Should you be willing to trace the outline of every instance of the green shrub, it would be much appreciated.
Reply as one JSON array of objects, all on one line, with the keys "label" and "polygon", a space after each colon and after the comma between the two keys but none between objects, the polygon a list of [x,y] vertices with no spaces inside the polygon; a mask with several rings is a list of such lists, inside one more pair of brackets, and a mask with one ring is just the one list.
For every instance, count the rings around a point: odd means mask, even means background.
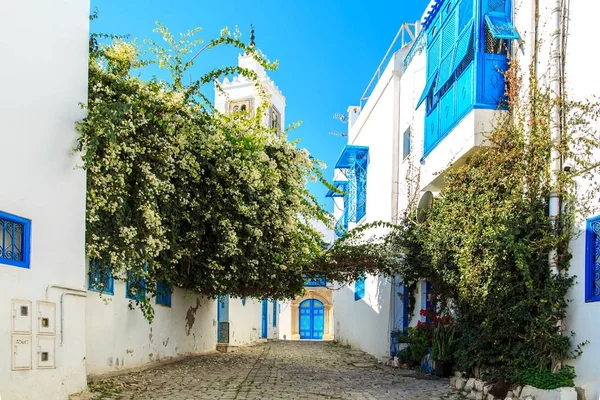
[{"label": "green shrub", "polygon": [[565,366],[556,373],[552,373],[549,369],[543,368],[528,368],[521,373],[521,380],[523,384],[533,386],[540,389],[549,390],[565,387],[574,387],[574,379],[576,376],[574,366]]},{"label": "green shrub", "polygon": [[416,328],[412,327],[408,327],[409,345],[409,351],[411,360],[418,363],[427,355],[429,347],[429,338],[428,334],[426,330],[419,327]]}]

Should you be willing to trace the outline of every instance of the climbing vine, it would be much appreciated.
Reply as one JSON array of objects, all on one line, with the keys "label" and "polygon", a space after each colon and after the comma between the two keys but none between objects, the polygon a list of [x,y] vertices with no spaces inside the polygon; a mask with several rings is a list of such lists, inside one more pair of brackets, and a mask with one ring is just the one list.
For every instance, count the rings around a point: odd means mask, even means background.
[{"label": "climbing vine", "polygon": [[[198,50],[197,28],[176,38],[160,23],[155,31],[163,38],[164,44],[146,41],[144,46],[121,38],[102,44],[103,37],[91,36],[89,67],[89,95],[86,118],[77,125],[80,135],[77,146],[87,173],[87,217],[86,252],[88,257],[118,279],[130,279],[138,292],[144,286],[146,294],[137,300],[146,317],[151,320],[154,313],[149,299],[159,281],[213,297],[222,294],[243,297],[292,298],[303,291],[302,269],[322,251],[321,237],[310,222],[317,219],[329,224],[329,216],[304,186],[308,179],[321,179],[320,164],[301,149],[261,123],[268,106],[266,93],[253,71],[238,67],[217,68],[188,84],[183,78],[202,52],[223,45],[236,47],[250,55],[269,71],[277,67],[257,50],[244,44],[236,31],[223,30],[221,36]],[[252,80],[263,100],[254,116],[245,112],[223,115],[214,110],[201,90],[221,77],[236,73]],[[170,79],[142,80],[135,71],[151,65],[169,72]]]}]

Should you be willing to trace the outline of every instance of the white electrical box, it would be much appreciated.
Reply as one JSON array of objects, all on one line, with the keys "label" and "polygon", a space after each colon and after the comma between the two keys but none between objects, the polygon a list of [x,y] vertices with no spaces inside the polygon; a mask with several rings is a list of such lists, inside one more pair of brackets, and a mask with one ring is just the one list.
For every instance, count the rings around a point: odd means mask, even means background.
[{"label": "white electrical box", "polygon": [[39,335],[55,335],[55,318],[56,314],[55,309],[55,303],[43,301],[38,301],[37,304],[38,312],[37,331]]},{"label": "white electrical box", "polygon": [[12,334],[31,334],[32,328],[32,305],[31,301],[14,299],[12,301]]},{"label": "white electrical box", "polygon": [[27,335],[12,335],[12,370],[30,370],[32,367],[32,340],[31,336]]},{"label": "white electrical box", "polygon": [[55,368],[55,337],[43,337],[38,337],[37,356],[37,369],[50,369]]}]

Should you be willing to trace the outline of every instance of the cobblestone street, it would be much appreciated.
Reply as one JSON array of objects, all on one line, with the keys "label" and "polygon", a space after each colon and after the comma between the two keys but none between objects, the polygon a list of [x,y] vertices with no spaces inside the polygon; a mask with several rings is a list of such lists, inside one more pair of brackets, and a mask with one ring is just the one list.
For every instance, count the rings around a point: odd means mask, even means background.
[{"label": "cobblestone street", "polygon": [[146,370],[129,373],[90,384],[92,395],[72,396],[71,400],[96,399],[161,399],[176,400],[199,399],[400,399],[423,400],[446,398],[449,391],[448,380],[440,380],[418,375],[412,371],[400,370],[378,365],[376,359],[360,352],[352,351],[345,347],[324,342],[271,342],[255,346],[236,349],[236,351],[224,354],[213,354],[195,357]]}]

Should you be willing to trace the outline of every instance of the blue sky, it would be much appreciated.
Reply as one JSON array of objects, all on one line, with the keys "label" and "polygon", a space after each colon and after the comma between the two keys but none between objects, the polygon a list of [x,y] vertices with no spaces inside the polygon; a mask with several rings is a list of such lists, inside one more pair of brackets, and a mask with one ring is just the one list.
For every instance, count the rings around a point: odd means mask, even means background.
[{"label": "blue sky", "polygon": [[[290,140],[301,138],[300,146],[308,149],[312,155],[325,162],[328,168],[323,172],[328,179],[333,178],[333,167],[346,141],[345,137],[331,136],[329,132],[347,132],[347,126],[332,117],[336,113],[345,113],[349,105],[358,105],[361,96],[399,28],[403,22],[413,22],[419,19],[429,0],[308,0],[304,1],[288,0],[223,1],[191,0],[92,0],[92,7],[99,10],[99,19],[91,23],[92,32],[130,34],[132,38],[150,38],[160,42],[160,37],[151,31],[158,20],[176,34],[198,26],[204,28],[199,36],[206,42],[218,36],[222,28],[227,26],[231,29],[238,25],[243,34],[242,40],[248,42],[250,25],[254,23],[257,46],[272,60],[279,59],[279,70],[268,73],[286,96],[286,125],[302,120],[302,125],[289,135]],[[197,76],[219,66],[234,65],[237,61],[237,49],[217,49],[202,54],[198,59],[192,73]],[[325,198],[326,189],[319,183],[309,183],[309,188],[329,211],[333,208],[330,200]]]}]

